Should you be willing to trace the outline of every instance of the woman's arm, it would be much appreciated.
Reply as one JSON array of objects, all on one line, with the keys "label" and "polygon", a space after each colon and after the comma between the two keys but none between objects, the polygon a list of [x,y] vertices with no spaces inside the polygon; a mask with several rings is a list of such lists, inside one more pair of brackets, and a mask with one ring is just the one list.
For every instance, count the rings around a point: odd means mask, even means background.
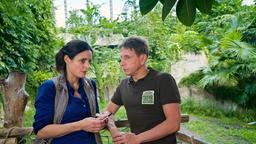
[{"label": "woman's arm", "polygon": [[101,119],[97,118],[90,117],[79,121],[65,124],[51,124],[47,125],[43,128],[38,131],[37,136],[39,138],[51,138],[60,137],[73,132],[83,130],[89,132],[95,133],[100,131],[105,125],[105,121]]}]

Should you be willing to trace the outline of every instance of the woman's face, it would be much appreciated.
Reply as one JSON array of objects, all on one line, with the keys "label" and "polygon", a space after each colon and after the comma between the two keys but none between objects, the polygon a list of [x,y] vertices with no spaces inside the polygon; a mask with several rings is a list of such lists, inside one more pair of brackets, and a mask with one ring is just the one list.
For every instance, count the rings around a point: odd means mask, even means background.
[{"label": "woman's face", "polygon": [[81,52],[76,55],[73,59],[71,59],[66,55],[64,56],[64,60],[66,63],[67,73],[68,77],[72,77],[81,78],[85,76],[90,67],[90,62],[92,58],[92,54],[90,50],[86,50],[86,51]]}]

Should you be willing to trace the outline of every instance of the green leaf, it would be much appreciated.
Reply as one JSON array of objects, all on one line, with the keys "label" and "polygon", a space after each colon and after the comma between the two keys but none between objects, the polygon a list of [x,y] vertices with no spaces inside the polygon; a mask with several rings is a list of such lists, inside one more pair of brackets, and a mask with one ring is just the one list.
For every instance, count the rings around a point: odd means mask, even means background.
[{"label": "green leaf", "polygon": [[139,3],[140,11],[142,15],[144,15],[151,11],[155,6],[159,0],[140,0]]},{"label": "green leaf", "polygon": [[164,4],[165,0],[158,0],[163,4]]},{"label": "green leaf", "polygon": [[172,8],[176,2],[176,0],[165,0],[163,4],[162,15],[162,20],[164,21],[167,16],[170,12]]},{"label": "green leaf", "polygon": [[209,14],[211,10],[213,2],[213,0],[197,0],[195,1],[196,3],[196,7],[200,12],[204,13]]},{"label": "green leaf", "polygon": [[187,26],[191,26],[193,23],[195,19],[196,13],[196,7],[193,0],[179,0],[177,4],[176,11],[177,16],[180,22]]}]

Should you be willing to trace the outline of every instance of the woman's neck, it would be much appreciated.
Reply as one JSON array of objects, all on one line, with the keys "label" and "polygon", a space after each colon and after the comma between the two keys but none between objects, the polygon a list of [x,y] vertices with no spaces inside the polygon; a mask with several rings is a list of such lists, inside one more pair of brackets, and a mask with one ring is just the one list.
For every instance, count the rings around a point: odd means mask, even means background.
[{"label": "woman's neck", "polygon": [[79,87],[79,78],[78,78],[74,76],[69,75],[71,74],[67,74],[67,80],[74,90],[77,90]]}]

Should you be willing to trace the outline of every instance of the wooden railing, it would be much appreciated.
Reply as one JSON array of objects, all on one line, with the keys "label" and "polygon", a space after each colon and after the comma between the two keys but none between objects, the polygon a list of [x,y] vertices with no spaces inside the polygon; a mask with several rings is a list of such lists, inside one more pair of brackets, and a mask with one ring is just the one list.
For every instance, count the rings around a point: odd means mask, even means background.
[{"label": "wooden railing", "polygon": [[[14,128],[4,129],[0,129],[0,136],[2,139],[1,141],[0,139],[0,144],[14,144],[15,142],[15,137],[25,136],[28,135],[32,135],[33,133],[33,128],[31,127],[22,128],[20,127],[12,127]],[[199,138],[185,132],[181,130],[179,131],[178,131],[176,135],[179,140],[190,143],[195,144],[205,144],[208,142],[205,142]],[[115,123],[117,126],[118,127],[129,127],[129,123],[128,120],[119,120],[115,121]],[[187,115],[182,115],[181,120],[182,123],[185,123],[189,121],[189,116]]]}]

